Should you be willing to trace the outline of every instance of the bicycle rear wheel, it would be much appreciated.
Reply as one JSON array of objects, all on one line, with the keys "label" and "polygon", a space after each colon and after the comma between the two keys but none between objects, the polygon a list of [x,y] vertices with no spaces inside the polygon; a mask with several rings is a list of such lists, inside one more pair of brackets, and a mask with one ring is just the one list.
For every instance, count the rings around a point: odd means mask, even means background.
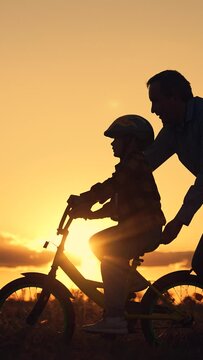
[{"label": "bicycle rear wheel", "polygon": [[[190,275],[188,271],[178,271],[162,277],[153,284],[165,298],[173,305],[173,309],[168,306],[163,298],[149,288],[143,297],[142,304],[146,314],[161,314],[160,319],[145,319],[141,321],[142,329],[146,339],[151,344],[158,344],[165,343],[176,346],[184,343],[185,345],[195,346],[203,343],[203,281],[199,279],[196,275]],[[168,319],[163,320],[162,315],[168,317]],[[178,312],[184,315],[178,318]]]},{"label": "bicycle rear wheel", "polygon": [[74,327],[74,313],[73,306],[69,298],[64,298],[60,284],[54,281],[49,298],[45,307],[37,319],[36,323],[30,326],[27,322],[27,318],[33,308],[39,297],[45,282],[45,277],[32,276],[17,279],[6,285],[0,292],[0,345],[4,345],[6,343],[27,344],[26,346],[38,346],[44,344],[45,339],[46,340],[53,344],[61,340],[66,340],[67,343],[72,337]]}]

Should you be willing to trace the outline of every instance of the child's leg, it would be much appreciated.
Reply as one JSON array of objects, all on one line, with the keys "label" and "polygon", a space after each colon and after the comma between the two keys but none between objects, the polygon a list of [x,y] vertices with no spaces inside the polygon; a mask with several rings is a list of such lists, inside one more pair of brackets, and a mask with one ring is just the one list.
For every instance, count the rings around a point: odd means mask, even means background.
[{"label": "child's leg", "polygon": [[125,305],[127,289],[127,281],[128,277],[129,269],[128,261],[123,259],[111,258],[107,257],[102,259],[101,264],[101,269],[104,285],[104,297],[105,313],[103,319],[93,324],[83,326],[83,330],[87,332],[94,333],[119,334],[123,335],[128,333],[128,326],[127,321],[124,316]]},{"label": "child's leg", "polygon": [[120,250],[120,246],[117,246],[117,243],[123,238],[123,234],[119,227],[117,225],[103,230],[95,234],[91,237],[89,241],[91,249],[94,254],[100,261],[106,256],[116,256],[118,250],[118,254],[122,253]]},{"label": "child's leg", "polygon": [[128,291],[129,263],[127,259],[107,257],[104,257],[101,262],[101,270],[104,287],[104,300],[105,316],[112,317],[124,317],[125,305],[127,295]]},{"label": "child's leg", "polygon": [[128,331],[127,326],[127,322],[124,318],[125,305],[128,292],[129,282],[129,264],[128,259],[138,256],[146,251],[151,251],[158,246],[158,240],[160,231],[153,233],[153,231],[148,232],[148,235],[144,234],[137,236],[133,236],[130,240],[125,238],[126,233],[126,229],[119,226],[115,226],[97,233],[91,237],[90,242],[91,247],[94,253],[101,261],[101,269],[104,286],[105,318],[97,323],[85,326],[83,330],[93,333],[107,333],[126,334]]}]

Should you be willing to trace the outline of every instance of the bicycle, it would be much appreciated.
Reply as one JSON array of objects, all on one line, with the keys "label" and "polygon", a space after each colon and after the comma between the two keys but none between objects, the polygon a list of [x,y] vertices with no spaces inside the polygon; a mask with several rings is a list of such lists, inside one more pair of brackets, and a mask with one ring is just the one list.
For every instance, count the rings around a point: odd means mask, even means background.
[{"label": "bicycle", "polygon": [[[23,277],[11,281],[0,290],[0,336],[10,336],[21,333],[22,337],[35,333],[40,337],[47,331],[48,336],[52,334],[61,336],[69,343],[74,333],[75,324],[74,297],[69,289],[55,278],[59,266],[84,294],[102,308],[103,304],[103,286],[102,282],[85,279],[64,253],[64,247],[72,220],[68,218],[69,206],[67,206],[61,219],[56,233],[63,236],[55,254],[48,274],[33,272],[22,273]],[[136,325],[139,319],[141,323],[141,328],[147,342],[152,345],[167,342],[174,343],[191,340],[191,336],[199,341],[203,338],[203,277],[196,274],[193,269],[176,271],[167,274],[152,283],[143,277],[137,269],[142,260],[141,258],[132,260],[130,270],[137,273],[145,284],[146,290],[141,299],[134,294],[130,294],[126,302],[126,317],[128,321],[129,333],[137,332]],[[57,322],[52,323],[52,313],[57,314]],[[203,236],[199,242],[203,243]],[[43,246],[47,248],[48,242]]]}]

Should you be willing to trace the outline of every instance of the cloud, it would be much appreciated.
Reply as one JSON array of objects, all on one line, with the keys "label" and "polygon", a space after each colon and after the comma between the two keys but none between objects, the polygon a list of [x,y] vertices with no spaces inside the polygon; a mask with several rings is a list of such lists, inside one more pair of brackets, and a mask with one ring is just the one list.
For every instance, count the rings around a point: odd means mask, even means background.
[{"label": "cloud", "polygon": [[[29,249],[29,248],[21,244],[15,237],[11,235],[7,236],[0,234],[0,267],[7,267],[12,268],[20,266],[29,266],[36,267],[45,265],[53,259],[54,253],[46,250],[46,251],[37,252],[37,251]],[[71,259],[75,265],[80,265],[80,259],[73,258]]]},{"label": "cloud", "polygon": [[147,267],[158,266],[166,266],[177,263],[181,264],[181,267],[185,268],[189,268],[191,266],[191,262],[193,254],[193,251],[167,252],[161,252],[158,251],[154,252],[145,254],[143,266],[149,266]]},{"label": "cloud", "polygon": [[[0,267],[4,267],[13,268],[17,267],[22,266],[34,267],[43,266],[47,264],[53,259],[54,253],[48,250],[44,251],[38,252],[25,246],[21,243],[19,239],[12,235],[4,235],[0,234]],[[182,268],[190,268],[191,264],[191,260],[193,255],[193,251],[168,252],[164,252],[154,251],[156,252],[146,253],[144,257],[144,261],[143,266],[149,267],[166,266],[179,263]],[[81,259],[77,257],[69,255],[69,259],[77,266],[81,264]]]}]

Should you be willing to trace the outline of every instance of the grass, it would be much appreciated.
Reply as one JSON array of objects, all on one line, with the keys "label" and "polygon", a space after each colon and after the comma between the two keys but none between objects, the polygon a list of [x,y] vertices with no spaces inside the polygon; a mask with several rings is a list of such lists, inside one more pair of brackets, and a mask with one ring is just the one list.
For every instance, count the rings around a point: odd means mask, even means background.
[{"label": "grass", "polygon": [[[33,337],[31,333],[28,338],[26,333],[19,333],[17,338],[13,339],[9,336],[9,328],[7,333],[5,332],[0,338],[0,360],[44,360],[112,360],[143,360],[147,359],[154,360],[173,360],[171,359],[185,360],[190,359],[199,360],[203,358],[203,344],[196,338],[180,346],[173,347],[169,344],[164,346],[153,348],[147,344],[141,331],[138,330],[136,334],[125,336],[119,336],[114,339],[105,338],[98,335],[92,335],[84,333],[81,329],[82,324],[90,323],[98,320],[102,315],[101,309],[94,303],[82,295],[81,291],[75,291],[75,295],[74,306],[76,314],[76,326],[72,341],[68,344],[48,333],[43,333]],[[53,320],[57,325],[58,315],[53,314]],[[14,304],[12,304],[10,311],[13,311]]]}]

